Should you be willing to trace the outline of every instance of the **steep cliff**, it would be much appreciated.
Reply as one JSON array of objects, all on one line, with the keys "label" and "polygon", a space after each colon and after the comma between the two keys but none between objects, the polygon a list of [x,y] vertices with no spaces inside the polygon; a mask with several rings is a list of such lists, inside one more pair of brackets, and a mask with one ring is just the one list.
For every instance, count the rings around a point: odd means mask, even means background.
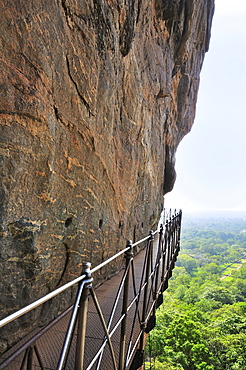
[{"label": "steep cliff", "polygon": [[[126,239],[139,237],[156,224],[162,209],[163,194],[171,190],[175,179],[175,151],[181,139],[191,128],[194,118],[200,71],[209,42],[214,0],[28,0],[2,0],[0,6],[1,71],[0,80],[0,158],[1,162],[0,203],[1,283],[4,291],[1,297],[1,318],[27,304],[80,274],[82,260],[91,261],[94,266],[125,246]],[[26,324],[24,320],[18,323],[23,332]]]}]

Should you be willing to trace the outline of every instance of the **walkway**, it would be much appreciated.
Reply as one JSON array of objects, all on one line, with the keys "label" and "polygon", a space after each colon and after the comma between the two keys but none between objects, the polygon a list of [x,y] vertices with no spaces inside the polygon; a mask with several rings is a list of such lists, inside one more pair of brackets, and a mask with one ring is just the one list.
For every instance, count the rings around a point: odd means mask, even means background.
[{"label": "walkway", "polygon": [[[174,236],[168,233],[161,235],[161,240],[158,239],[159,232],[155,236],[155,240],[147,239],[145,249],[138,253],[134,258],[130,257],[128,269],[129,273],[129,289],[126,300],[127,314],[122,316],[124,309],[123,300],[124,288],[127,284],[127,275],[124,269],[104,283],[94,291],[99,302],[101,311],[109,331],[115,358],[115,367],[108,342],[105,338],[105,332],[92,296],[89,295],[85,343],[83,361],[84,359],[83,369],[98,369],[102,370],[121,369],[137,369],[142,362],[143,348],[145,335],[155,324],[155,309],[162,301],[162,292],[167,286],[167,281],[171,274],[179,249],[180,224],[176,224]],[[63,345],[71,316],[71,309],[50,326],[47,331],[34,342],[31,346],[27,344],[28,351],[23,351],[7,366],[0,365],[0,369],[12,370],[29,369],[37,369],[53,370],[57,369]],[[77,337],[77,327],[73,335],[64,370],[74,369]],[[33,332],[0,358],[1,364],[37,332]],[[104,348],[93,363],[92,360],[104,342]],[[122,335],[122,324],[125,320],[126,333]],[[27,357],[31,365],[27,366]],[[123,286],[120,293],[119,286]],[[149,265],[147,261],[150,256]],[[138,363],[134,363],[135,359]]]}]

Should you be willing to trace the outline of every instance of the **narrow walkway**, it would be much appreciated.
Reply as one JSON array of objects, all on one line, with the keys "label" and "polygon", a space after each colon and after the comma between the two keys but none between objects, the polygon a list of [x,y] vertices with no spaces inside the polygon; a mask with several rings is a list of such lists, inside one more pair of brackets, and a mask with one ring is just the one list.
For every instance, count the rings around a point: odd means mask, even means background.
[{"label": "narrow walkway", "polygon": [[[33,307],[37,307],[74,284],[80,282],[80,295],[73,307],[76,313],[79,308],[78,331],[76,325],[69,328],[71,341],[66,340],[70,345],[67,352],[63,351],[63,358],[68,361],[59,363],[71,316],[75,319],[76,315],[72,315],[72,308],[39,332],[34,332],[20,342],[0,358],[0,369],[15,370],[43,370],[71,370],[75,369],[84,370],[136,370],[142,365],[145,345],[145,336],[155,325],[155,310],[163,301],[162,293],[168,286],[168,280],[171,276],[180,248],[180,232],[182,211],[174,215],[166,222],[165,227],[150,233],[147,237],[133,244],[129,244],[126,248],[103,263],[91,270],[92,277],[106,266],[111,269],[111,263],[117,260],[126,266],[119,273],[108,280],[95,290],[86,285],[91,281],[88,266],[81,277],[71,282],[1,321],[2,326],[21,316],[25,312],[29,312]],[[82,350],[76,354],[76,346]],[[137,253],[140,247],[140,251],[133,259],[133,253]],[[88,301],[87,297],[88,287],[90,292]],[[87,301],[88,303],[88,311],[86,316]],[[75,367],[75,357],[77,362]]]},{"label": "narrow walkway", "polygon": [[[55,370],[57,366],[71,315],[71,310],[35,342],[45,370]],[[104,331],[92,299],[89,299],[88,318],[87,322],[84,367],[85,370],[94,356],[102,344],[104,336]],[[95,291],[97,297],[106,322],[107,324],[124,271],[123,270],[111,278],[98,287]],[[138,290],[142,274],[145,252],[141,251],[138,255],[134,257],[135,279],[137,285],[136,289]],[[109,370],[113,369],[113,364],[108,345],[106,345],[99,370]],[[76,333],[72,341],[67,363],[66,369],[74,369],[74,363],[76,344]],[[7,370],[20,370],[24,355],[23,351],[14,361],[5,368]],[[122,306],[122,294],[121,294],[112,323],[112,327],[120,319]],[[132,326],[130,322],[134,320],[135,305],[133,305],[128,314],[127,336],[130,337]],[[112,340],[115,348],[119,347],[120,329],[120,325],[113,335]],[[22,340],[19,344],[3,355],[0,362],[7,358],[21,345],[26,341]],[[41,369],[36,356],[34,353],[33,358],[34,369]],[[129,300],[133,299],[134,293],[133,284],[130,284]],[[153,251],[155,256],[158,247],[157,242],[152,243],[154,247]],[[133,339],[134,342],[139,333],[135,328]],[[97,369],[96,364],[90,369]],[[116,356],[119,350],[116,349]],[[30,339],[26,336],[26,340]],[[116,360],[118,364],[117,356]]]}]

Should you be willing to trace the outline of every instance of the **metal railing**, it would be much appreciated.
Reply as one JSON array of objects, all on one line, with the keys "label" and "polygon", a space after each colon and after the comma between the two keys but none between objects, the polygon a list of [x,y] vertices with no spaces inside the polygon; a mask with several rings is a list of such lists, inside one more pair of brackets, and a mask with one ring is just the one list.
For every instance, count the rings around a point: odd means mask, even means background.
[{"label": "metal railing", "polygon": [[[163,293],[168,286],[168,280],[172,275],[172,271],[180,249],[180,234],[182,212],[164,213],[164,227],[162,223],[156,231],[151,231],[148,236],[133,244],[128,240],[126,248],[91,270],[90,263],[83,263],[83,274],[76,279],[15,313],[0,321],[0,327],[4,326],[33,309],[41,305],[77,283],[78,289],[74,305],[58,318],[19,348],[0,364],[0,369],[13,369],[9,365],[19,357],[19,369],[55,369],[60,370],[65,369],[86,370],[95,369],[134,370],[139,368],[143,363],[143,358],[146,334],[155,326],[155,310],[163,301]],[[114,299],[108,299],[111,303],[110,309],[105,310],[97,296],[99,290],[93,288],[93,274],[123,255],[125,259],[125,268],[121,272],[121,279],[118,284]],[[69,322],[60,352],[58,361],[48,367],[45,363],[39,343],[40,338],[48,333],[57,321],[70,314]],[[101,340],[96,333],[92,348],[88,345],[89,341],[93,341],[93,336],[87,333],[87,329],[93,322],[96,313],[102,329]],[[137,247],[141,247],[141,251],[134,257]],[[54,351],[51,344],[50,352]],[[55,358],[54,352],[51,357]]]}]

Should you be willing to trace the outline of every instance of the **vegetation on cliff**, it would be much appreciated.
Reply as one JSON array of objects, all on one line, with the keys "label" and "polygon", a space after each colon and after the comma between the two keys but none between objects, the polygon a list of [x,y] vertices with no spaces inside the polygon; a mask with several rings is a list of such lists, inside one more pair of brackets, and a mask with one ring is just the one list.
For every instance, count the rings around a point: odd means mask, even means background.
[{"label": "vegetation on cliff", "polygon": [[246,369],[246,265],[245,261],[246,245],[245,219],[210,221],[186,225],[183,233],[181,246],[182,250],[165,296],[164,303],[157,312],[157,326],[150,335],[147,348],[148,360],[146,367],[158,370],[163,369],[175,370],[179,369],[190,370],[226,370]]}]

